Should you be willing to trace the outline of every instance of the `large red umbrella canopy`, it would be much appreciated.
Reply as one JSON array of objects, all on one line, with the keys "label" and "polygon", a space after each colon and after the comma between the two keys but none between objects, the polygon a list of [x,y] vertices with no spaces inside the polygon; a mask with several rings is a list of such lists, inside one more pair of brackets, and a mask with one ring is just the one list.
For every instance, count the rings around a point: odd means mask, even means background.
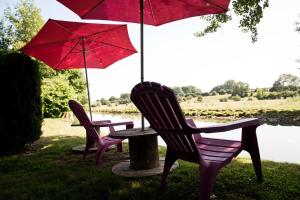
[{"label": "large red umbrella canopy", "polygon": [[[140,23],[141,25],[141,67],[141,82],[144,82],[144,59],[143,24],[154,25],[156,26],[182,19],[210,14],[218,14],[227,12],[230,0],[56,0],[58,1],[73,11],[83,19],[92,19],[107,20]],[[144,129],[143,116],[142,118],[142,129]]]},{"label": "large red umbrella canopy", "polygon": [[[130,41],[127,29],[127,25],[98,24],[73,22],[54,20],[50,19],[47,22],[34,38],[25,46],[21,50],[21,51],[42,61],[51,67],[57,70],[83,68],[105,68],[118,61],[137,52]],[[84,62],[84,52],[85,54],[86,66]]]},{"label": "large red umbrella canopy", "polygon": [[[158,26],[159,25],[178,20],[196,16],[222,13],[227,12],[230,0],[144,0],[144,22],[145,24]],[[83,19],[99,19],[117,21],[140,23],[140,0],[87,0],[57,0],[62,4],[69,8]]]},{"label": "large red umbrella canopy", "polygon": [[92,116],[88,83],[87,68],[101,68],[103,69],[116,62],[137,52],[130,41],[127,29],[127,25],[100,24],[72,22],[55,20],[50,19],[47,22],[33,39],[20,50],[26,54],[34,57],[42,61],[51,67],[57,70],[85,68],[90,115],[92,120]]}]

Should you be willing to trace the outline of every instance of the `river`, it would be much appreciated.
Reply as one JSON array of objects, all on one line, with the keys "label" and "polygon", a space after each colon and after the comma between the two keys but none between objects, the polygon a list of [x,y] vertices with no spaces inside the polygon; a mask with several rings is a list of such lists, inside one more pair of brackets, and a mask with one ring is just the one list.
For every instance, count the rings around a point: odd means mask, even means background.
[{"label": "river", "polygon": [[[279,162],[284,162],[295,163],[300,164],[300,126],[273,126],[264,124],[257,128],[257,134],[260,152],[261,158],[264,160],[269,160]],[[127,121],[134,121],[135,127],[141,127],[141,117],[138,115],[125,115],[103,114],[96,113],[92,115],[94,120],[109,119],[114,122]],[[240,135],[241,130],[237,128],[237,130],[220,133],[212,134],[202,134],[203,137],[210,137],[227,139],[240,140],[241,134]],[[198,128],[199,127],[209,125],[215,124],[218,122],[204,122],[199,119],[195,118],[194,120]],[[166,146],[163,140],[159,137],[158,139],[159,145]],[[246,152],[242,152],[239,156],[249,157],[249,154]],[[146,126],[148,125],[146,121]]]}]

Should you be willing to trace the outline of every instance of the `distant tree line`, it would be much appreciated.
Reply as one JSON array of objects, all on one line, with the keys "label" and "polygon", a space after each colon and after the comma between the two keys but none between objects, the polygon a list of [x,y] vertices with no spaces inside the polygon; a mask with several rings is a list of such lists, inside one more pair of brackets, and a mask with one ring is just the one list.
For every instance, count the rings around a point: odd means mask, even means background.
[{"label": "distant tree line", "polygon": [[130,93],[122,93],[119,98],[118,98],[114,96],[109,97],[111,98],[105,99],[107,98],[102,98],[99,100],[98,100],[92,105],[93,107],[103,105],[113,105],[111,104],[118,105],[126,105],[130,103],[131,102],[130,97]]},{"label": "distant tree line", "polygon": [[[227,94],[231,95],[229,98],[235,101],[237,101],[245,97],[249,97],[253,96],[260,100],[267,99],[276,99],[292,97],[298,96],[300,93],[300,80],[297,76],[290,74],[282,74],[273,84],[272,88],[258,88],[254,90],[250,90],[249,84],[241,82],[237,82],[233,80],[228,80],[224,84],[214,87],[209,93],[201,94],[204,95],[222,95]],[[227,100],[225,96],[224,98],[220,99],[221,102],[226,102]]]},{"label": "distant tree line", "polygon": [[[250,101],[254,97],[260,100],[267,99],[278,99],[283,98],[294,97],[300,95],[300,80],[297,76],[290,74],[282,74],[273,84],[272,88],[262,88],[250,89],[249,84],[244,82],[232,80],[226,80],[223,84],[216,86],[209,92],[203,92],[195,86],[191,86],[173,87],[175,93],[179,102],[187,101],[196,98],[197,102],[202,102],[204,96],[229,95],[229,96],[222,97],[218,100],[221,102],[226,102],[229,100],[235,101],[239,101],[243,98],[248,97]],[[107,105],[118,105],[127,104],[131,102],[129,93],[122,93],[119,98],[112,95],[109,99],[102,98],[95,103],[94,106]]]}]

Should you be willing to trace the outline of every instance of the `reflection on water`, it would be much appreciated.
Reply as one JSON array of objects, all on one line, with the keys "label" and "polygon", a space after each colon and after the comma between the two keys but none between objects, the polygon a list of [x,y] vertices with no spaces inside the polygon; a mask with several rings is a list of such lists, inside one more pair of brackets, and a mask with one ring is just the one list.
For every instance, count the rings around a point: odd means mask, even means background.
[{"label": "reflection on water", "polygon": [[[281,126],[261,125],[257,130],[258,141],[260,150],[261,158],[265,160],[270,160],[280,162],[287,162],[296,163],[300,164],[300,126]],[[141,115],[120,115],[102,114],[96,113],[98,114],[93,114],[95,120],[110,119],[114,122],[125,121],[129,120],[134,122],[135,127],[141,127]],[[203,137],[210,137],[227,139],[240,140],[241,134],[240,135],[241,129],[227,132],[212,134],[202,134]],[[214,124],[217,122],[201,122],[196,119],[194,119],[198,127]],[[159,137],[159,144],[165,146],[164,141]],[[244,152],[240,155],[245,156],[249,156],[248,152]],[[148,126],[147,121],[145,126]]]}]

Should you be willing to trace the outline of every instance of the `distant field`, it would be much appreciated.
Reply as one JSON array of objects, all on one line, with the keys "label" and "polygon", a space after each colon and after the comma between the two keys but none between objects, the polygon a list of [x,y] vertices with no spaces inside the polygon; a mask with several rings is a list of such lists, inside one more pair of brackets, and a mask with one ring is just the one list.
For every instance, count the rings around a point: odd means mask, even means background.
[{"label": "distant field", "polygon": [[[197,102],[197,99],[195,98],[188,101],[182,102],[180,104],[186,116],[196,116],[206,118],[228,118],[255,117],[260,117],[266,122],[270,124],[293,125],[300,125],[300,97],[289,98],[285,99],[265,100],[258,100],[254,97],[244,98],[239,101],[228,100],[228,102],[220,102],[220,99],[227,97],[227,95],[220,95],[216,96],[211,96],[203,97],[203,102]],[[115,105],[94,107],[92,111],[96,112],[119,113],[137,113],[138,111],[132,103],[127,105]]]},{"label": "distant field", "polygon": [[220,95],[218,96],[213,96],[203,97],[203,102],[199,103],[200,102],[196,102],[196,99],[192,99],[191,101],[186,102],[182,102],[181,105],[183,109],[209,110],[237,110],[241,109],[246,110],[300,110],[300,97],[283,99],[267,100],[258,100],[253,97],[249,97],[253,100],[248,100],[249,98],[247,97],[240,100],[242,101],[233,101],[231,100],[227,102],[220,102],[219,100],[222,98],[228,97],[228,95]]}]

